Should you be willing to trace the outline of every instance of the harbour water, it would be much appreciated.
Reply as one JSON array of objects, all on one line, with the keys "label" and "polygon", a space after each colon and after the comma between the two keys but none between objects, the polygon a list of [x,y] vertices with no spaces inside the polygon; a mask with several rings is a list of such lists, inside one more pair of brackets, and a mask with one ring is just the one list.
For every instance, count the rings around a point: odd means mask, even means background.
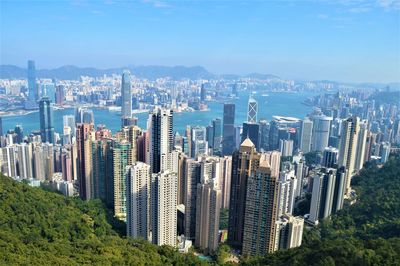
[{"label": "harbour water", "polygon": [[[270,120],[274,115],[285,116],[290,116],[299,118],[303,118],[312,111],[312,107],[302,104],[305,99],[314,95],[313,93],[273,93],[271,92],[267,95],[257,94],[254,96],[258,103],[258,119],[265,119]],[[212,119],[217,118],[223,118],[223,104],[215,102],[208,103],[209,111],[203,111],[176,113],[174,115],[174,130],[182,134],[184,133],[186,125],[200,125],[205,126],[209,125]],[[33,112],[25,115],[9,116],[3,117],[3,132],[13,128],[18,124],[23,126],[24,134],[28,134],[33,130],[39,130],[39,112]],[[119,130],[121,123],[119,113],[110,111],[107,109],[93,109],[95,122],[96,125],[103,124],[114,133]],[[247,119],[247,111],[248,93],[242,92],[236,100],[233,100],[236,106],[235,119],[235,124],[239,125]],[[53,116],[55,132],[62,134],[63,123],[62,116],[74,114],[74,108],[68,109],[62,109],[54,110]],[[135,115],[138,117],[138,125],[142,128],[146,128],[147,123],[148,113],[140,113]]]}]

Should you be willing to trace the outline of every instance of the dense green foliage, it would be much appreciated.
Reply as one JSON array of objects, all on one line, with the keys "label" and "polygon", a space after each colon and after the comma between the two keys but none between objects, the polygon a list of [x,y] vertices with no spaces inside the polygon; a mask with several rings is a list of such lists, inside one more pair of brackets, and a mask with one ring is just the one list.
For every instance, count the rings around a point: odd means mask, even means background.
[{"label": "dense green foliage", "polygon": [[198,258],[191,254],[183,255],[172,248],[167,246],[159,247],[144,241],[120,237],[113,227],[121,226],[121,224],[113,219],[101,202],[97,200],[86,202],[73,198],[68,198],[53,192],[49,192],[39,188],[32,188],[25,184],[15,182],[8,178],[0,176],[0,265],[107,265],[121,265],[125,264],[136,265],[199,265],[203,263]]},{"label": "dense green foliage", "polygon": [[299,248],[279,252],[260,258],[247,258],[242,263],[246,265],[400,265],[400,159],[398,155],[393,157],[381,169],[373,165],[369,166],[353,179],[352,185],[358,193],[357,203],[340,211],[329,220],[325,220],[318,228],[305,230],[303,245]]}]

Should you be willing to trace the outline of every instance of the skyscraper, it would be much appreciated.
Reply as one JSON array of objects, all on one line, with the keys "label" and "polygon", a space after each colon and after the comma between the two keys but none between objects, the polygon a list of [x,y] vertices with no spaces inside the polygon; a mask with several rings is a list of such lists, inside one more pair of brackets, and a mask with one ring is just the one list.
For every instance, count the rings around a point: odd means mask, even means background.
[{"label": "skyscraper", "polygon": [[132,101],[131,82],[131,78],[130,73],[128,70],[124,70],[123,75],[122,73],[121,92],[121,99],[122,103],[121,112],[121,117],[124,118],[131,118],[132,116]]},{"label": "skyscraper", "polygon": [[153,174],[152,178],[151,197],[151,209],[152,243],[158,245],[165,245],[176,246],[177,224],[177,178],[176,174],[172,173],[167,170],[161,173]]},{"label": "skyscraper", "polygon": [[71,132],[71,136],[75,136],[76,135],[76,131],[75,116],[73,115],[66,115],[64,116],[63,117],[63,125],[69,127]]},{"label": "skyscraper", "polygon": [[212,121],[212,131],[213,129],[212,136],[213,138],[211,146],[212,146],[213,152],[212,154],[215,155],[220,156],[222,153],[221,149],[222,139],[222,123],[221,119],[217,118]]},{"label": "skyscraper", "polygon": [[221,208],[225,208],[228,209],[229,207],[230,200],[231,182],[232,162],[232,156],[224,156],[221,160],[222,168],[223,172],[222,177],[222,182],[220,182],[220,186],[222,190],[222,204]]},{"label": "skyscraper", "polygon": [[3,123],[2,116],[0,116],[0,137],[3,136],[3,124],[2,126]]},{"label": "skyscraper", "polygon": [[119,219],[125,221],[126,219],[126,174],[126,167],[132,163],[131,158],[131,146],[129,142],[125,140],[114,143],[113,152],[113,163],[114,197],[114,215]]},{"label": "skyscraper", "polygon": [[256,123],[257,121],[258,104],[256,100],[254,99],[252,95],[250,95],[248,103],[247,121],[247,122],[252,123]]},{"label": "skyscraper", "polygon": [[204,154],[208,154],[208,143],[206,140],[206,128],[202,126],[195,126],[190,129],[192,129],[191,138],[193,139],[189,140],[192,142],[191,149],[192,149],[191,154],[194,159],[197,155]]},{"label": "skyscraper", "polygon": [[28,99],[31,104],[32,104],[33,102],[34,106],[38,98],[37,92],[36,81],[36,76],[35,61],[31,60],[29,60],[28,63],[28,90],[29,96],[28,94]]},{"label": "skyscraper", "polygon": [[196,212],[196,207],[197,187],[200,182],[201,178],[201,165],[199,161],[192,159],[188,159],[186,162],[186,167],[184,196],[185,214],[185,237],[191,239],[195,239]]},{"label": "skyscraper", "polygon": [[250,175],[252,175],[258,167],[260,159],[260,155],[256,150],[254,145],[248,137],[241,145],[239,150],[234,152],[232,156],[232,165],[231,184],[228,229],[229,233],[228,236],[228,240],[231,245],[238,248],[242,248],[243,238],[243,231],[245,215],[246,193],[247,181]]},{"label": "skyscraper", "polygon": [[136,238],[140,237],[149,241],[150,233],[150,198],[151,180],[150,165],[141,162],[137,162],[131,166],[128,166],[126,182],[127,196],[126,204],[127,210],[127,235]]},{"label": "skyscraper", "polygon": [[261,161],[255,172],[249,175],[247,185],[245,186],[247,189],[247,197],[245,203],[245,215],[243,233],[243,242],[242,255],[263,255],[275,251],[276,231],[276,223],[278,211],[278,181],[276,177],[271,176],[271,170],[267,161]]},{"label": "skyscraper", "polygon": [[203,84],[201,85],[200,94],[200,101],[203,102],[205,101],[206,97],[206,91],[205,84]]},{"label": "skyscraper", "polygon": [[351,178],[354,174],[357,151],[358,136],[360,129],[360,123],[358,117],[353,116],[347,119],[342,122],[342,127],[339,146],[338,163],[339,166],[344,166],[347,172],[346,175],[346,189],[345,194],[349,195],[351,189],[350,184],[351,186]]},{"label": "skyscraper", "polygon": [[279,151],[280,151],[282,156],[285,157],[289,156],[293,156],[293,140],[290,139],[288,140],[281,139],[279,143]]},{"label": "skyscraper", "polygon": [[242,142],[247,138],[248,138],[252,141],[258,151],[260,148],[260,126],[258,123],[252,122],[244,122],[243,125],[242,135],[241,142]]},{"label": "skyscraper", "polygon": [[110,185],[110,178],[113,183],[113,170],[114,166],[113,161],[109,159],[110,155],[112,153],[113,139],[102,138],[97,140],[92,141],[92,179],[92,190],[93,198],[97,198],[101,199],[110,205],[107,200],[107,195],[111,192],[113,196],[115,191],[109,191],[114,189],[114,185]]},{"label": "skyscraper", "polygon": [[65,96],[64,86],[62,85],[58,85],[56,86],[55,99],[55,103],[58,105],[63,105],[64,100]]},{"label": "skyscraper", "polygon": [[6,147],[0,148],[2,156],[2,165],[0,169],[3,174],[9,177],[16,177],[17,175],[17,161],[15,147],[13,146],[8,146]]},{"label": "skyscraper", "polygon": [[235,148],[235,130],[234,126],[235,116],[235,104],[229,103],[225,104],[224,103],[223,120],[223,134],[222,147],[222,151],[223,155],[232,155],[233,152]]},{"label": "skyscraper", "polygon": [[314,116],[313,117],[313,121],[312,144],[311,149],[312,151],[316,151],[323,152],[323,151],[328,145],[332,117],[328,117],[324,115],[316,115]]},{"label": "skyscraper", "polygon": [[221,203],[221,191],[216,184],[210,180],[210,182],[198,184],[197,191],[196,210],[195,245],[207,253],[213,253],[217,250],[218,246],[218,238],[219,222]]},{"label": "skyscraper", "polygon": [[33,170],[32,166],[33,164],[32,145],[31,143],[27,144],[28,143],[23,143],[18,145],[17,146],[18,162],[19,174],[20,178],[24,178],[26,179],[33,178]]},{"label": "skyscraper", "polygon": [[301,128],[300,145],[300,149],[303,153],[307,153],[310,152],[311,148],[311,144],[313,128],[313,122],[307,117],[302,121]]},{"label": "skyscraper", "polygon": [[277,232],[276,236],[277,238],[276,245],[276,249],[288,249],[301,246],[303,233],[304,224],[304,220],[301,216],[295,217],[291,215],[286,215],[281,217],[277,224]]},{"label": "skyscraper", "polygon": [[326,147],[324,150],[323,155],[322,164],[324,167],[331,168],[335,168],[337,163],[338,151],[339,150],[333,147]]},{"label": "skyscraper", "polygon": [[300,122],[302,121],[296,118],[292,117],[273,116],[273,119],[270,124],[269,137],[269,144],[268,146],[269,150],[277,150],[279,147],[279,140],[282,139],[291,139],[295,140],[291,137],[292,132],[296,132],[296,130],[295,129],[300,127]]},{"label": "skyscraper", "polygon": [[312,176],[312,194],[310,210],[310,215],[309,219],[312,223],[317,224],[319,220],[324,219],[328,217],[332,214],[341,209],[342,209],[343,205],[345,184],[345,171],[346,171],[344,167],[340,167],[339,169],[326,168],[314,169]]},{"label": "skyscraper", "polygon": [[23,129],[22,125],[16,125],[14,131],[14,132],[16,135],[16,143],[19,143],[23,142],[24,135],[23,130]]},{"label": "skyscraper", "polygon": [[260,150],[266,151],[269,150],[269,137],[270,125],[267,120],[261,120],[259,121],[260,127]]},{"label": "skyscraper", "polygon": [[365,161],[365,156],[367,140],[367,137],[369,133],[368,126],[368,121],[364,120],[360,122],[360,130],[358,136],[356,152],[355,165],[354,167],[357,172],[363,168]]},{"label": "skyscraper", "polygon": [[53,115],[51,103],[49,99],[50,98],[44,97],[39,102],[39,108],[40,124],[41,136],[42,142],[45,142],[54,143],[54,134],[53,119]]},{"label": "skyscraper", "polygon": [[152,169],[152,173],[157,173],[162,170],[171,169],[170,164],[170,154],[172,151],[174,143],[173,138],[173,111],[166,109],[156,108],[149,116],[148,126],[148,130],[150,134],[149,145],[150,150],[149,155],[149,162]]},{"label": "skyscraper", "polygon": [[79,194],[82,199],[87,200],[91,199],[92,195],[92,161],[91,142],[94,138],[93,125],[91,124],[77,124],[76,142],[77,144],[77,159],[78,163],[77,166],[78,172]]},{"label": "skyscraper", "polygon": [[277,196],[278,198],[278,217],[284,215],[288,215],[293,213],[295,198],[296,191],[297,187],[297,181],[298,181],[296,177],[293,169],[285,169],[281,171],[278,182],[278,190],[279,192]]}]

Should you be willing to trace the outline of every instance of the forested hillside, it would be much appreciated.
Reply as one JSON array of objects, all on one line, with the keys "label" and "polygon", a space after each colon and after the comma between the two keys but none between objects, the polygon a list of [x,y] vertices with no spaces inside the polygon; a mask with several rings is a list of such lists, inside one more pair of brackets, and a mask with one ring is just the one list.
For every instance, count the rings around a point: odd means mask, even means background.
[{"label": "forested hillside", "polygon": [[165,246],[159,247],[144,241],[123,238],[112,228],[111,223],[118,229],[118,223],[106,212],[103,204],[97,200],[84,202],[79,199],[68,198],[53,192],[48,192],[38,188],[32,188],[27,185],[15,182],[8,178],[0,176],[0,265],[111,265],[121,265],[125,264],[136,265],[199,265],[203,263],[192,254],[182,255],[173,248]]}]

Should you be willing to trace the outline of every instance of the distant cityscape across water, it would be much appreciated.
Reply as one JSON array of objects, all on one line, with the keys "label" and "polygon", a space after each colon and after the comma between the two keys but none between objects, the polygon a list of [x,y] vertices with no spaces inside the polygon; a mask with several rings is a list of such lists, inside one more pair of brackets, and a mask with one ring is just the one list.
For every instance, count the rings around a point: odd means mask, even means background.
[{"label": "distant cityscape across water", "polygon": [[[265,119],[270,120],[274,115],[295,117],[301,119],[312,111],[312,107],[304,104],[304,100],[316,94],[309,92],[299,93],[269,92],[267,95],[259,93],[253,96],[258,101],[259,107],[258,119]],[[196,125],[207,126],[215,118],[223,118],[223,104],[216,102],[208,102],[209,111],[182,112],[174,114],[174,131],[178,131],[180,134],[184,134],[186,125]],[[39,113],[36,111],[23,115],[7,116],[3,118],[3,129],[5,132],[10,129],[14,129],[15,125],[22,125],[25,135],[30,133],[33,130],[39,130]],[[121,128],[120,113],[111,111],[107,109],[94,108],[94,113],[95,125],[103,124],[113,132],[117,131]],[[235,124],[240,125],[247,120],[247,104],[249,97],[248,92],[241,92],[238,97],[234,102],[236,106],[236,111]],[[67,108],[65,109],[58,109],[54,110],[54,126],[57,133],[62,134],[63,121],[62,116],[74,114],[74,108]],[[138,119],[138,125],[145,130],[147,122],[148,112],[136,114],[135,115]]]}]

